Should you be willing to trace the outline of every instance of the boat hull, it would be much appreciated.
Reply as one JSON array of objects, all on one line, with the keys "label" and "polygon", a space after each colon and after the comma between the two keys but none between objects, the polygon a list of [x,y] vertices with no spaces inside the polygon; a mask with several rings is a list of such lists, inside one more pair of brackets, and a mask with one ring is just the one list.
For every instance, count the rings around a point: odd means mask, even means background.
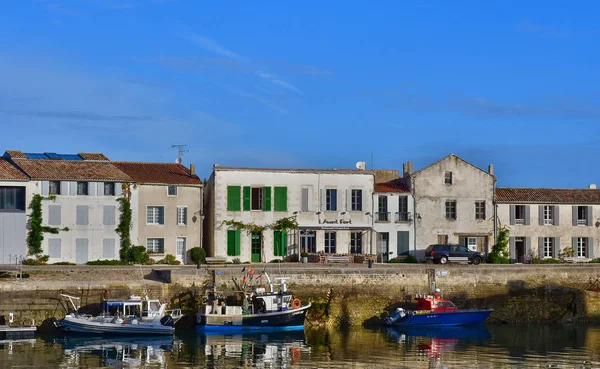
[{"label": "boat hull", "polygon": [[260,314],[239,315],[203,314],[198,314],[198,323],[196,327],[197,332],[233,332],[256,331],[270,332],[283,331],[295,331],[304,329],[304,324],[307,311],[311,305],[309,305],[292,310]]},{"label": "boat hull", "polygon": [[417,313],[409,314],[402,319],[392,323],[388,323],[387,325],[396,326],[452,326],[475,325],[483,324],[485,321],[494,310],[488,309],[490,310],[461,310],[441,312],[421,313]]},{"label": "boat hull", "polygon": [[66,332],[94,335],[174,335],[174,327],[168,326],[164,326],[160,324],[121,324],[101,322],[96,322],[81,318],[67,316],[56,323],[56,326]]}]

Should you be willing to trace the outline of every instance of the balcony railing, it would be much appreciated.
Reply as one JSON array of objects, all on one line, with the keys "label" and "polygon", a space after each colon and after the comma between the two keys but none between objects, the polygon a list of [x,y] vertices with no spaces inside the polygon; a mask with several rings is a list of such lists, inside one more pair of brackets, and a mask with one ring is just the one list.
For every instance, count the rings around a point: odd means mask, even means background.
[{"label": "balcony railing", "polygon": [[390,222],[391,219],[390,212],[376,212],[375,215],[375,222],[377,223],[381,223]]},{"label": "balcony railing", "polygon": [[411,213],[412,212],[396,212],[395,215],[395,222],[397,223],[404,222],[408,222],[412,220]]},{"label": "balcony railing", "polygon": [[524,225],[525,223],[525,219],[515,219],[515,224],[517,224]]},{"label": "balcony railing", "polygon": [[578,219],[577,222],[578,225],[587,225],[587,219]]}]

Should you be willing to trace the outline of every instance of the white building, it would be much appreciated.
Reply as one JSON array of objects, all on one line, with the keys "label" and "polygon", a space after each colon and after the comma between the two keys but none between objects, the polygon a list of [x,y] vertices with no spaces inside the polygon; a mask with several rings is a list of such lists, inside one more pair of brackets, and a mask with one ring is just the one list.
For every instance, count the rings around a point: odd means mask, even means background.
[{"label": "white building", "polygon": [[415,243],[414,220],[413,216],[414,212],[414,204],[413,197],[409,189],[398,180],[392,180],[387,182],[375,184],[375,190],[373,195],[374,213],[373,221],[374,237],[377,247],[378,261],[386,262],[390,259],[400,256],[415,255]]},{"label": "white building", "polygon": [[[374,176],[372,172],[356,170],[267,169],[224,167],[216,165],[205,189],[205,247],[209,256],[225,257],[230,261],[234,258],[251,262],[268,261],[293,253],[362,254],[373,254],[376,250],[371,241],[372,217],[373,213],[372,196],[374,185]],[[275,231],[267,231],[262,234],[246,234],[222,225],[223,220],[233,220],[260,225],[271,224],[280,219],[296,215],[300,231],[290,235]]]},{"label": "white building", "polygon": [[594,259],[600,250],[600,191],[592,184],[589,189],[506,188],[497,188],[496,193],[497,216],[500,223],[509,227],[510,233],[510,258],[518,262],[524,262],[532,257],[547,258],[558,258],[565,249],[572,248],[575,256],[582,259]]},{"label": "white building", "polygon": [[26,203],[30,204],[34,194],[45,196],[54,195],[56,200],[42,200],[42,225],[64,229],[68,227],[68,231],[61,231],[57,234],[45,233],[42,245],[45,254],[49,256],[49,263],[64,261],[82,264],[92,260],[119,258],[119,237],[115,231],[119,218],[117,198],[121,195],[121,184],[132,180],[127,175],[112,165],[103,154],[83,153],[66,155],[51,153],[24,153],[20,151],[7,151],[4,156],[29,177],[32,183],[32,190],[27,193]]}]

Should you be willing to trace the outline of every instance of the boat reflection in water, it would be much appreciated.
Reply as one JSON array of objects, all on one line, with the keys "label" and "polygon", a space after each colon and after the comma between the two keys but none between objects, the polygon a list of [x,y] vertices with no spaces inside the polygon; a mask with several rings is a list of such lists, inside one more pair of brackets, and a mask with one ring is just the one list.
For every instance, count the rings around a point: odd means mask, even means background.
[{"label": "boat reflection in water", "polygon": [[431,327],[402,327],[396,326],[385,329],[388,338],[404,346],[410,350],[416,350],[418,354],[425,356],[430,359],[439,360],[441,356],[444,352],[453,352],[462,350],[460,346],[466,347],[470,345],[480,345],[485,342],[491,340],[492,336],[486,327],[482,325],[476,326]]},{"label": "boat reflection in water", "polygon": [[310,353],[310,348],[305,342],[304,330],[299,331],[277,332],[251,332],[233,335],[211,334],[198,335],[196,341],[199,351],[204,353],[207,365],[218,367],[254,366],[259,364],[263,366],[271,365],[277,367],[281,367],[291,363],[294,364],[299,362]]},{"label": "boat reflection in water", "polygon": [[44,339],[51,343],[60,345],[64,351],[63,364],[70,366],[80,366],[93,365],[121,367],[125,365],[129,367],[146,367],[150,365],[160,367],[166,367],[166,355],[173,350],[173,337],[150,337],[146,336],[134,337],[112,336],[97,337],[83,336],[59,336]]}]

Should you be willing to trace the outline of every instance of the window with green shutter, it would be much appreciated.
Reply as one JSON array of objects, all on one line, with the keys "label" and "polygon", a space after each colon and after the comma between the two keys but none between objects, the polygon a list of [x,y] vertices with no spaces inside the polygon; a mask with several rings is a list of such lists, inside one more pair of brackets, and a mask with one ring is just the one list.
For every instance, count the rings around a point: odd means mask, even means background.
[{"label": "window with green shutter", "polygon": [[244,186],[243,189],[243,210],[246,211],[250,211],[251,207],[251,187],[247,186]]},{"label": "window with green shutter", "polygon": [[274,211],[282,212],[286,212],[287,210],[287,187],[274,187]]},{"label": "window with green shutter", "polygon": [[227,189],[227,210],[230,211],[240,211],[241,209],[241,203],[240,199],[241,193],[241,187],[239,186],[228,186]]},{"label": "window with green shutter", "polygon": [[264,205],[263,210],[266,211],[271,211],[272,209],[272,200],[271,187],[265,187],[263,188],[264,198]]},{"label": "window with green shutter", "polygon": [[227,255],[230,256],[239,256],[240,254],[240,238],[241,232],[238,230],[228,230],[227,233]]},{"label": "window with green shutter", "polygon": [[286,231],[274,231],[274,256],[286,256],[287,252],[287,235]]}]

